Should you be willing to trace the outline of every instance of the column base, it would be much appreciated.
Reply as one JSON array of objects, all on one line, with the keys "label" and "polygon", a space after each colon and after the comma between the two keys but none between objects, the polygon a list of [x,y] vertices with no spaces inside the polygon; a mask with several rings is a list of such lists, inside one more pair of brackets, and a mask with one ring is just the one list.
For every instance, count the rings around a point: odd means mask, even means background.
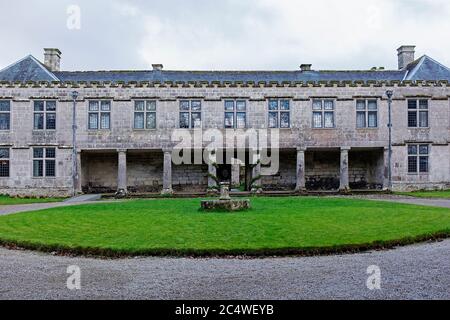
[{"label": "column base", "polygon": [[339,188],[339,192],[342,193],[348,193],[350,192],[350,188],[348,187],[342,187],[344,188]]},{"label": "column base", "polygon": [[174,194],[174,192],[172,188],[168,188],[170,189],[163,189],[161,193],[162,196],[170,196]]},{"label": "column base", "polygon": [[116,192],[115,197],[115,198],[119,198],[118,199],[127,197],[128,193],[126,189],[120,189]]},{"label": "column base", "polygon": [[261,194],[263,191],[263,189],[259,187],[253,187],[251,190],[252,193],[257,194]]}]

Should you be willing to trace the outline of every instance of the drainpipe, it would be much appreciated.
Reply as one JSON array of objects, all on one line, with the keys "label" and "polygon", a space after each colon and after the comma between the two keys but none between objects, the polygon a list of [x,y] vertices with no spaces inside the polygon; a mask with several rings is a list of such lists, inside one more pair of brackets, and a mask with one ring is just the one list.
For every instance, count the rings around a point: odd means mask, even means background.
[{"label": "drainpipe", "polygon": [[72,191],[73,196],[76,196],[77,192],[76,188],[78,179],[77,158],[76,132],[77,128],[76,121],[76,101],[78,96],[78,92],[73,90],[72,95],[73,102],[72,115],[72,142],[73,146],[72,157],[72,171],[73,189],[73,193]]},{"label": "drainpipe", "polygon": [[391,165],[392,159],[392,100],[393,94],[394,94],[392,90],[385,91],[388,98],[388,121],[389,139],[388,160],[388,190],[392,192],[392,163]]}]

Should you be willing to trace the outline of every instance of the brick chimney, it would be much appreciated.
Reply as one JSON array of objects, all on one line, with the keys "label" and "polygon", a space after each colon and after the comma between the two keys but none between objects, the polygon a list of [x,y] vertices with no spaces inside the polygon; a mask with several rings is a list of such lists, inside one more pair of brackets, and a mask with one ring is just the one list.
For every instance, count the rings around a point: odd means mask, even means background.
[{"label": "brick chimney", "polygon": [[398,66],[399,70],[401,70],[405,69],[408,65],[409,64],[415,60],[415,46],[411,45],[404,45],[397,49],[398,53]]},{"label": "brick chimney", "polygon": [[161,64],[152,64],[153,70],[156,71],[161,71],[163,69],[163,65]]},{"label": "brick chimney", "polygon": [[312,64],[301,64],[300,67],[301,71],[311,71],[312,69]]},{"label": "brick chimney", "polygon": [[60,66],[61,54],[62,54],[60,50],[56,48],[44,48],[44,63],[46,67],[50,69],[50,71],[60,71]]}]

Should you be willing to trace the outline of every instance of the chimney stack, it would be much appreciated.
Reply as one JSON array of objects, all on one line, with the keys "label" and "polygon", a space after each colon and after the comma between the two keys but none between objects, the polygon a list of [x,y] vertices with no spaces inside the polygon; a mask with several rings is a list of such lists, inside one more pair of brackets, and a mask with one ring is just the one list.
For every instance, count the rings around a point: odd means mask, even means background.
[{"label": "chimney stack", "polygon": [[415,46],[411,45],[404,45],[397,49],[398,53],[398,66],[399,70],[405,70],[408,65],[409,64],[415,60]]},{"label": "chimney stack", "polygon": [[312,64],[301,64],[300,68],[302,72],[303,71],[311,71],[312,69]]},{"label": "chimney stack", "polygon": [[60,71],[60,69],[61,51],[59,49],[55,48],[44,48],[44,63],[46,67],[50,69],[50,71],[54,72],[55,71]]},{"label": "chimney stack", "polygon": [[156,71],[161,71],[163,69],[163,65],[161,64],[152,64],[153,70]]}]

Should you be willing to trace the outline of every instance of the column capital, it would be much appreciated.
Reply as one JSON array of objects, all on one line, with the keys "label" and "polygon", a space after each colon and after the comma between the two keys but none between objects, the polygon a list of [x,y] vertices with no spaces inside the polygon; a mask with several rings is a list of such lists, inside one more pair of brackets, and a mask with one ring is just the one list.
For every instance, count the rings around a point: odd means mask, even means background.
[{"label": "column capital", "polygon": [[173,149],[171,148],[163,148],[162,151],[164,153],[172,153]]},{"label": "column capital", "polygon": [[122,149],[124,148],[120,149],[117,149],[117,152],[120,153],[125,153],[129,150],[127,149]]},{"label": "column capital", "polygon": [[351,150],[351,147],[350,147],[344,146],[346,147],[341,147],[340,150],[342,152],[347,152]]},{"label": "column capital", "polygon": [[298,147],[296,148],[297,152],[305,152],[307,149],[307,147]]}]

